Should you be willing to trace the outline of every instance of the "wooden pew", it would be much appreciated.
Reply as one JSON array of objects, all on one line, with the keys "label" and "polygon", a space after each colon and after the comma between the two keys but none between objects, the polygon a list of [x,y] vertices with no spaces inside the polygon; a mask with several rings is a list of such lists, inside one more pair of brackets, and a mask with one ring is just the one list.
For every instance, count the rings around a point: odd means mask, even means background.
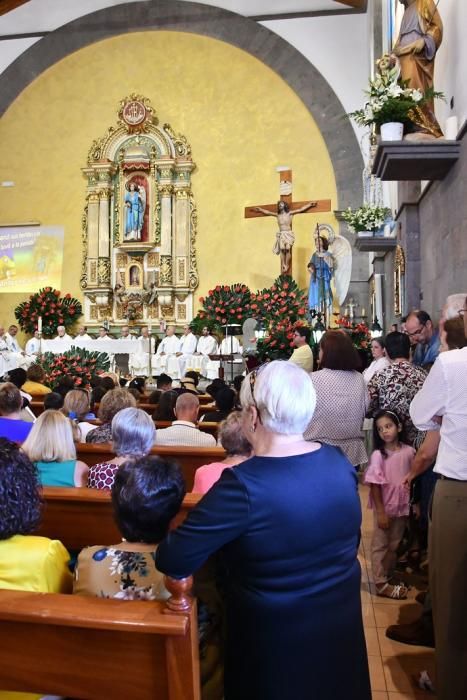
[{"label": "wooden pew", "polygon": [[125,601],[58,594],[0,590],[0,688],[4,690],[52,694],[72,698],[125,700],[132,698],[143,700],[200,700],[199,662],[196,614],[196,604],[187,593],[191,588],[191,578],[176,582],[166,577],[165,583],[172,596],[167,602],[153,601]]},{"label": "wooden pew", "polygon": [[[220,447],[207,448],[160,446],[156,446],[151,450],[151,454],[159,456],[164,459],[170,460],[179,464],[181,468],[185,479],[187,491],[192,491],[194,480],[194,474],[197,468],[209,463],[222,461],[226,455],[225,450]],[[79,443],[76,445],[77,451],[77,458],[90,466],[98,463],[110,461],[115,454],[110,444],[95,444]]]},{"label": "wooden pew", "polygon": [[[68,550],[78,550],[87,546],[117,544],[121,539],[121,535],[114,520],[110,491],[82,488],[43,487],[44,506],[41,524],[35,534],[53,539],[59,539]],[[181,523],[203,496],[199,494],[190,493],[185,496],[180,511],[171,523],[171,527],[175,527]]]}]

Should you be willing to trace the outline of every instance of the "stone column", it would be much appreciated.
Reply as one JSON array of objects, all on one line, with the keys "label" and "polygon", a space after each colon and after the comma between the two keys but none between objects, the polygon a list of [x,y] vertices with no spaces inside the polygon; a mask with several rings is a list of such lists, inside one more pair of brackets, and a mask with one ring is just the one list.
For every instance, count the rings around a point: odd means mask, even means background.
[{"label": "stone column", "polygon": [[110,254],[110,232],[109,228],[110,224],[109,213],[109,207],[110,191],[107,189],[102,189],[99,193],[99,220],[98,224],[99,228],[99,257],[107,258]]}]

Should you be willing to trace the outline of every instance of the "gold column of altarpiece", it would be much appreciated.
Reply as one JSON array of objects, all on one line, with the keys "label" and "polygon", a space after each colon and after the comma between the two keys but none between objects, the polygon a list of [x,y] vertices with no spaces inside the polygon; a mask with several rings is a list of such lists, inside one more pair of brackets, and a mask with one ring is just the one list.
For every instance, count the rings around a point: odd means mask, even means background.
[{"label": "gold column of altarpiece", "polygon": [[132,94],[121,101],[117,126],[109,127],[105,136],[94,141],[89,151],[87,166],[81,170],[87,180],[86,203],[82,223],[83,254],[81,284],[84,294],[85,321],[90,325],[99,325],[105,320],[117,325],[134,322],[139,324],[158,319],[182,323],[191,320],[193,313],[193,293],[198,285],[196,257],[196,236],[197,214],[191,186],[191,174],[195,167],[191,157],[191,148],[185,137],[175,133],[169,124],[159,125],[150,101],[141,95]]}]

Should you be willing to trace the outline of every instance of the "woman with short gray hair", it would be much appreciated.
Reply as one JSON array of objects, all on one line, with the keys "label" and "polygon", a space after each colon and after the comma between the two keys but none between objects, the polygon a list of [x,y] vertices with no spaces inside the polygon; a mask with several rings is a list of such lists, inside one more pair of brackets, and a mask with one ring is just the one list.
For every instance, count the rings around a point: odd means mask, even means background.
[{"label": "woman with short gray hair", "polygon": [[225,698],[229,700],[278,700],[313,697],[340,700],[370,700],[371,696],[360,597],[361,571],[357,556],[360,533],[361,513],[355,470],[339,448],[305,440],[303,434],[313,416],[316,404],[316,394],[310,377],[304,370],[289,362],[274,361],[247,375],[241,390],[243,432],[251,446],[254,456],[222,472],[221,476],[179,528],[170,532],[157,549],[156,564],[159,570],[177,578],[185,577],[198,570],[212,553],[221,550],[228,574],[226,580],[227,636],[225,662]]},{"label": "woman with short gray hair", "polygon": [[112,443],[116,456],[111,462],[100,463],[90,467],[87,487],[99,489],[111,489],[119,466],[125,462],[147,455],[153,447],[156,433],[154,423],[150,416],[141,409],[131,407],[119,411],[112,420],[111,428],[112,432]]}]

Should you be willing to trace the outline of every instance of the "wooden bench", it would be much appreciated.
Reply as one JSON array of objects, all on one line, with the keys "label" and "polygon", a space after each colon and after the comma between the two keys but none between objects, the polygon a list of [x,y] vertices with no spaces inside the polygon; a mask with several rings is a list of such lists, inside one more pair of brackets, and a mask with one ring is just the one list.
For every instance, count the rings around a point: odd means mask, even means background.
[{"label": "wooden bench", "polygon": [[[35,534],[53,539],[60,540],[68,550],[79,550],[87,546],[117,544],[122,538],[114,519],[110,491],[82,488],[43,487],[44,508],[41,523]],[[171,527],[175,527],[181,523],[201,499],[202,495],[189,493],[185,496],[180,510],[171,523]]]},{"label": "wooden bench", "polygon": [[191,588],[191,578],[176,582],[166,577],[165,583],[172,596],[167,602],[125,601],[58,594],[0,590],[0,688],[4,690],[52,694],[72,698],[126,700],[133,698],[144,700],[200,700],[199,662],[196,611],[196,604],[187,593]]},{"label": "wooden bench", "polygon": [[[187,491],[191,491],[193,487],[195,470],[199,467],[209,463],[222,461],[226,456],[225,450],[220,447],[205,448],[185,447],[161,446],[156,446],[151,450],[151,454],[159,456],[164,459],[176,462],[180,465],[185,479],[186,487]],[[77,443],[77,458],[90,466],[98,463],[111,461],[115,454],[110,444],[97,444]]]}]

